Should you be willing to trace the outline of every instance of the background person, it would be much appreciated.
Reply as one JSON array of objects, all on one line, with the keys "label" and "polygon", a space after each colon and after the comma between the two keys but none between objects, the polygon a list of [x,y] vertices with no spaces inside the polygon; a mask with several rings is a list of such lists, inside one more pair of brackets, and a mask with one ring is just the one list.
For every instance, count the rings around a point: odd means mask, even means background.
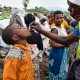
[{"label": "background person", "polygon": [[[50,39],[50,44],[52,48],[50,52],[49,59],[49,80],[57,80],[61,79],[62,80],[66,80],[67,76],[69,61],[69,51],[68,47],[65,46],[61,44],[55,42],[51,40]],[[55,34],[62,36],[67,36],[68,35],[64,27],[61,26],[61,25],[63,21],[63,15],[62,11],[55,11],[54,14],[54,18],[55,24],[51,31],[54,35]]]}]

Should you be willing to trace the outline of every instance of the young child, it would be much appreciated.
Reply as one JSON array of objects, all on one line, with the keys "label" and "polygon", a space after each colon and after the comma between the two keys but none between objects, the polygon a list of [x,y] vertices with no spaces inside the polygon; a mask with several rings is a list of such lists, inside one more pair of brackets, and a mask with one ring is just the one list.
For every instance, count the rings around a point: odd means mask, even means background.
[{"label": "young child", "polygon": [[27,28],[22,27],[15,23],[12,24],[8,26],[4,29],[2,34],[2,38],[6,44],[14,45],[10,48],[10,50],[7,55],[4,61],[4,65],[3,76],[3,80],[34,80],[34,71],[32,62],[29,50],[28,49],[31,45],[27,43],[26,42],[26,37],[32,36],[31,35],[31,34],[28,30]]}]

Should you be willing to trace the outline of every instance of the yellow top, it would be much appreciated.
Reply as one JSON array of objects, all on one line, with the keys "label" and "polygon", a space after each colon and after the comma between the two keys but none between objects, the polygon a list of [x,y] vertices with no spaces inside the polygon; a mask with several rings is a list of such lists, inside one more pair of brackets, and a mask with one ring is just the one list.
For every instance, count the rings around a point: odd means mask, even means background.
[{"label": "yellow top", "polygon": [[25,47],[22,45],[17,44],[15,45],[11,48],[4,61],[4,65],[3,76],[3,80],[34,80],[34,71],[32,62],[30,53],[28,49],[28,47],[30,46],[28,43],[26,47]]},{"label": "yellow top", "polygon": [[[60,24],[64,27],[66,27],[68,24],[66,20],[63,20],[62,24]],[[53,23],[50,27],[51,30],[53,28],[55,24]]]}]

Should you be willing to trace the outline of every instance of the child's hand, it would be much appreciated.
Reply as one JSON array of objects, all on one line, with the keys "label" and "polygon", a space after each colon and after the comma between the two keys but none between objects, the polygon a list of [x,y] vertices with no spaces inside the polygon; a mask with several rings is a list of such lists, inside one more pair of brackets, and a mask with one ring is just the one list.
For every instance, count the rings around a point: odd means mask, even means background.
[{"label": "child's hand", "polygon": [[42,28],[41,28],[39,23],[35,22],[32,22],[32,24],[31,22],[29,26],[32,28],[33,28],[39,32],[42,31]]}]

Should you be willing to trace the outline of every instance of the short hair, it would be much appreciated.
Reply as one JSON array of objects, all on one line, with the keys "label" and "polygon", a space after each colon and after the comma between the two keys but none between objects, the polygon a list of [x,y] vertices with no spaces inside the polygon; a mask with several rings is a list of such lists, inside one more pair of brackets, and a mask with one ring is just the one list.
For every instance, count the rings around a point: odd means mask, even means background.
[{"label": "short hair", "polygon": [[62,14],[63,16],[63,12],[59,10],[58,10],[54,12],[54,17],[55,19],[55,15],[58,14]]},{"label": "short hair", "polygon": [[13,42],[12,37],[13,33],[11,28],[12,24],[9,25],[4,29],[2,33],[2,37],[3,41],[7,44],[11,44],[10,45],[12,44],[13,46]]},{"label": "short hair", "polygon": [[29,24],[34,21],[35,21],[35,16],[30,13],[26,15],[25,15],[24,19],[25,23],[27,26],[28,28],[29,26]]}]

